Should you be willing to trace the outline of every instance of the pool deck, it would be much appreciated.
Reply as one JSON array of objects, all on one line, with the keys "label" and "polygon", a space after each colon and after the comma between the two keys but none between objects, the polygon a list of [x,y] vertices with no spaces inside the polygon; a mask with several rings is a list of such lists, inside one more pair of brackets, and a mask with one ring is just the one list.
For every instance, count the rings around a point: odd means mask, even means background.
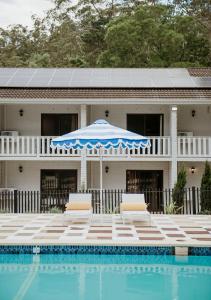
[{"label": "pool deck", "polygon": [[113,245],[142,246],[162,246],[211,247],[211,215],[162,215],[156,214],[151,216],[151,224],[143,221],[127,221],[123,223],[119,215],[94,215],[90,224],[88,219],[76,219],[72,220],[68,217],[61,214],[0,214],[0,245]]}]

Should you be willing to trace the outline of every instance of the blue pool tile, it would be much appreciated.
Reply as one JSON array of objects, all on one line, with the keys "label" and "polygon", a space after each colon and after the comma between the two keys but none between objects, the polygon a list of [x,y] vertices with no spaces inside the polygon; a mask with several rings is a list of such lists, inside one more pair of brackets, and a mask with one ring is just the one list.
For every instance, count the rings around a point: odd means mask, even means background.
[{"label": "blue pool tile", "polygon": [[[170,255],[174,254],[174,247],[161,247],[155,246],[151,247],[145,246],[96,246],[90,245],[92,246],[62,245],[42,245],[38,246],[40,254],[98,254],[125,255]],[[9,245],[0,246],[0,254],[33,254],[33,248],[36,246],[28,245],[19,245],[15,246]]]},{"label": "blue pool tile", "polygon": [[200,256],[211,256],[211,247],[189,247],[189,255]]}]

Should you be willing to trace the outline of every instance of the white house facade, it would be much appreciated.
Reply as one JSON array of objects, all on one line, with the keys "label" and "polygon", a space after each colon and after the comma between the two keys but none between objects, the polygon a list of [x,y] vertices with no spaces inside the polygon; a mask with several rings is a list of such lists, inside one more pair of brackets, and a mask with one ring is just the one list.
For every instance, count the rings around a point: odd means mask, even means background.
[{"label": "white house facade", "polygon": [[150,138],[151,142],[151,148],[143,150],[127,150],[123,149],[104,151],[103,156],[103,188],[108,189],[126,189],[130,191],[138,191],[144,189],[151,189],[158,190],[173,187],[176,181],[178,171],[183,164],[187,171],[187,187],[199,186],[204,167],[205,161],[211,161],[211,69],[35,69],[15,69],[1,68],[0,76],[0,187],[22,190],[43,190],[52,186],[56,188],[66,188],[74,190],[85,188],[99,188],[99,154],[96,150],[86,151],[86,160],[79,150],[58,150],[50,148],[50,143],[52,138],[92,123],[97,119],[104,119],[116,126],[134,131]]}]

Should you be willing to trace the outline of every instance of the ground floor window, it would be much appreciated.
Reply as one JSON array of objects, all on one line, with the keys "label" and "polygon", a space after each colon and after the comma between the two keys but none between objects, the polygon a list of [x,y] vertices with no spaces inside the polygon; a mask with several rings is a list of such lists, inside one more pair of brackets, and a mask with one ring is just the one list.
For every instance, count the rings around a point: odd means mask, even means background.
[{"label": "ground floor window", "polygon": [[52,170],[41,170],[41,186],[40,209],[44,212],[49,211],[54,208],[60,209],[64,210],[64,204],[68,201],[70,192],[77,192],[77,170],[68,170],[54,169]]},{"label": "ground floor window", "polygon": [[58,170],[52,169],[54,170],[41,170],[41,190],[42,192],[50,190],[58,190],[56,191],[63,190],[68,190],[74,192],[77,190],[77,170],[72,170],[74,169],[68,170]]},{"label": "ground floor window", "polygon": [[163,187],[163,171],[161,170],[127,170],[126,173],[126,189],[128,193],[144,193],[146,202],[149,203],[149,210],[156,211],[163,211],[163,195],[162,191]]}]

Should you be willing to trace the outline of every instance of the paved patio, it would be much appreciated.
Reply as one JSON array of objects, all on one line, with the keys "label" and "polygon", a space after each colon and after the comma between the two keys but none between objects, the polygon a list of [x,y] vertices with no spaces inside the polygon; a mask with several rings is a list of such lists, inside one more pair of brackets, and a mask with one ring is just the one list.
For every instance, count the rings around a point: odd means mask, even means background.
[{"label": "paved patio", "polygon": [[211,215],[158,215],[152,215],[151,220],[151,224],[141,221],[128,221],[124,224],[118,215],[103,215],[105,216],[94,215],[91,223],[86,219],[77,219],[73,220],[60,214],[0,214],[0,244],[8,245],[13,244],[37,244],[35,245],[44,244],[67,244],[84,244],[89,245],[93,244],[106,245],[166,245],[177,246],[181,245],[186,246],[211,246]]}]

